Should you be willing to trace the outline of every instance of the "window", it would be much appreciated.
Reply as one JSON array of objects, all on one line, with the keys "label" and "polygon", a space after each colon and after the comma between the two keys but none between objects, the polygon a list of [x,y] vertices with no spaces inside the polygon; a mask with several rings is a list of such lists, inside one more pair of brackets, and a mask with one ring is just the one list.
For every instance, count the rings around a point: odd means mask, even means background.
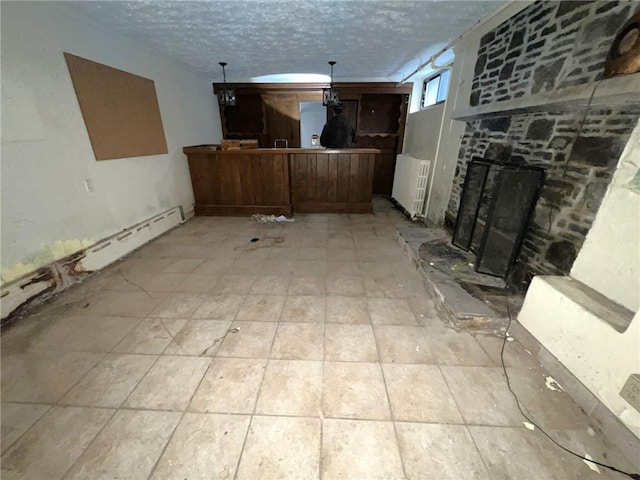
[{"label": "window", "polygon": [[421,107],[423,109],[445,100],[447,95],[449,83],[450,70],[444,70],[438,74],[424,81],[423,87]]}]

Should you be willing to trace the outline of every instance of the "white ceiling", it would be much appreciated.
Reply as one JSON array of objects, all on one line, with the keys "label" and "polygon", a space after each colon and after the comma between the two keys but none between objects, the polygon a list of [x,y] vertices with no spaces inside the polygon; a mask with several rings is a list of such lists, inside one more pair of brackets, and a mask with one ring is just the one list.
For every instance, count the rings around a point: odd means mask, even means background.
[{"label": "white ceiling", "polygon": [[287,73],[306,73],[329,74],[328,60],[336,60],[334,81],[374,80],[398,81],[452,40],[492,13],[503,4],[504,0],[447,1],[411,0],[256,0],[148,1],[95,1],[63,2],[67,7],[94,20],[110,31],[129,37],[149,48],[186,64],[214,81],[221,81],[222,75],[218,62],[227,61],[227,82],[249,81],[265,75]]}]

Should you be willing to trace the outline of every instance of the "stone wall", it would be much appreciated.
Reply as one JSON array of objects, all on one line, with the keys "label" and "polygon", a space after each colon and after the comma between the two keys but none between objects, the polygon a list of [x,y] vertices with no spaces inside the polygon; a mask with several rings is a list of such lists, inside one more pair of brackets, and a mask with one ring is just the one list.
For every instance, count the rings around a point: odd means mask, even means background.
[{"label": "stone wall", "polygon": [[[640,115],[640,104],[622,107],[596,108],[577,107],[553,111],[539,111],[496,118],[486,118],[468,122],[462,140],[452,192],[447,211],[447,220],[450,224],[456,218],[468,162],[475,156],[519,164],[543,167],[546,171],[545,183],[535,209],[534,217],[525,237],[519,263],[519,272],[525,279],[536,274],[568,274],[594,219],[623,149]],[[486,34],[480,42],[470,105],[487,104],[520,98],[534,98],[537,94],[579,84],[594,86],[601,77],[605,58],[614,37],[619,29],[635,11],[634,3],[625,1],[570,1],[556,2],[538,1]]]},{"label": "stone wall", "polygon": [[609,109],[591,109],[585,119],[580,136],[574,140],[584,116],[584,111],[562,112],[542,112],[469,122],[462,139],[457,169],[447,213],[454,220],[458,209],[468,162],[476,156],[526,165],[539,166],[546,169],[545,183],[536,206],[533,220],[525,238],[521,258],[530,274],[564,274],[568,273],[590,227],[609,183],[617,162],[640,115],[640,106]]},{"label": "stone wall", "polygon": [[485,35],[481,41],[475,68],[470,104],[474,106],[512,99],[575,85],[593,83],[601,78],[606,56],[617,31],[638,7],[637,2],[608,0],[604,1],[538,1]]}]

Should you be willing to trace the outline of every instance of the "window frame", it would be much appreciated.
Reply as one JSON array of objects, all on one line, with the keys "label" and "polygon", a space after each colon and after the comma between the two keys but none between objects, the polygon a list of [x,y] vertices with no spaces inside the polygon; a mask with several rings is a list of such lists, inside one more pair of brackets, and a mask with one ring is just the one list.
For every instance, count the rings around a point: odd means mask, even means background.
[{"label": "window frame", "polygon": [[[451,69],[443,69],[432,75],[428,77],[423,80],[422,91],[420,103],[420,110],[425,110],[445,102],[448,96],[449,92],[450,75]],[[426,93],[427,93],[428,84],[438,78],[438,83],[436,91],[436,101],[427,105],[424,105]],[[441,89],[443,85],[442,81],[443,75],[447,74],[446,79],[446,91],[444,99],[440,100],[437,100],[441,93]]]}]

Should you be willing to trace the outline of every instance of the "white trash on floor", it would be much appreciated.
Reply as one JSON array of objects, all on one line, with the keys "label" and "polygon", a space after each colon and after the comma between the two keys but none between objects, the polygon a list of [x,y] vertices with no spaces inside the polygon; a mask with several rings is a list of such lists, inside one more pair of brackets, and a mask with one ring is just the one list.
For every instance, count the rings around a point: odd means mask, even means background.
[{"label": "white trash on floor", "polygon": [[277,216],[273,215],[255,214],[251,217],[254,218],[257,222],[266,224],[267,223],[290,223],[295,222],[295,219],[289,219],[282,215]]}]

